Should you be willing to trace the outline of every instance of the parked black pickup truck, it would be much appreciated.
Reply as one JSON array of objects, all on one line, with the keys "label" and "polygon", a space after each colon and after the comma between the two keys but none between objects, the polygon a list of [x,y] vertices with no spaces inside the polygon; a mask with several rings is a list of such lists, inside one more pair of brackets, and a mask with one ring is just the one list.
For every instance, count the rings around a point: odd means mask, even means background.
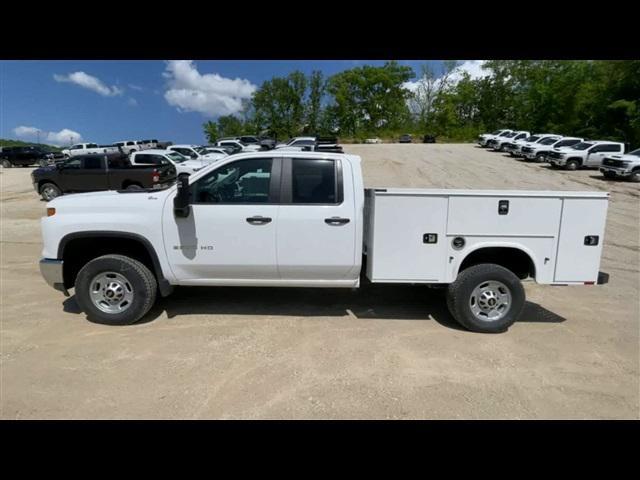
[{"label": "parked black pickup truck", "polygon": [[169,162],[160,165],[132,166],[125,155],[114,154],[108,155],[88,154],[73,157],[50,167],[38,168],[31,173],[34,188],[46,202],[64,193],[97,191],[106,190],[134,190],[163,188],[172,183],[176,177],[176,167]]},{"label": "parked black pickup truck", "polygon": [[[39,146],[28,146],[9,146],[1,147],[0,156],[0,162],[3,168],[9,168],[17,166],[30,166],[36,164],[43,166],[48,164],[56,158],[56,153],[47,150]],[[59,152],[58,157],[63,157]]]}]

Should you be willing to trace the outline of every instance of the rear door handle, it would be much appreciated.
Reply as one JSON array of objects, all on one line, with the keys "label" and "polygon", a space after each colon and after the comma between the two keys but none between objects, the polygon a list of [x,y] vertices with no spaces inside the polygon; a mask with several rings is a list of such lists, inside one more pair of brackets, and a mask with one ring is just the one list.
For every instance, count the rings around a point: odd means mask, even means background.
[{"label": "rear door handle", "polygon": [[326,224],[333,225],[342,225],[346,224],[350,222],[350,218],[332,217],[331,218],[327,218],[324,220]]},{"label": "rear door handle", "polygon": [[247,222],[253,225],[260,225],[270,223],[273,219],[269,217],[256,216],[246,218]]}]

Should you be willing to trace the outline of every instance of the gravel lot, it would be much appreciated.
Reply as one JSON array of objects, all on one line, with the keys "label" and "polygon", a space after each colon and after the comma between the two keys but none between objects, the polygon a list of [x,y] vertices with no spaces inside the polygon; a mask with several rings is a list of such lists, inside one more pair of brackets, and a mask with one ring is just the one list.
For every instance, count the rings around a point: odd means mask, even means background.
[{"label": "gravel lot", "polygon": [[37,263],[42,248],[38,221],[45,207],[31,187],[28,168],[0,169],[1,197],[1,326],[0,417],[4,419],[43,418],[336,418],[466,418],[473,419],[640,418],[639,294],[640,290],[640,184],[605,181],[596,170],[572,172],[554,171],[543,165],[525,163],[468,144],[352,145],[345,150],[362,155],[366,186],[599,190],[612,192],[601,269],[612,275],[608,286],[548,287],[526,284],[528,302],[521,320],[503,335],[474,334],[460,329],[448,314],[441,293],[421,287],[371,286],[361,290],[182,288],[156,306],[144,323],[126,327],[111,327],[89,323],[74,301],[49,288],[40,276]]}]

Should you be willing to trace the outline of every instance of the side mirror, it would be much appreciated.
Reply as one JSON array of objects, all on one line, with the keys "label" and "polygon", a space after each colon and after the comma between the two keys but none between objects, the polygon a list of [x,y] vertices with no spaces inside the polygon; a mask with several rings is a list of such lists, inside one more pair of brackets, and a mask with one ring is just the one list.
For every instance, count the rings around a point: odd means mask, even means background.
[{"label": "side mirror", "polygon": [[178,177],[177,182],[177,192],[174,198],[174,215],[177,217],[188,217],[190,212],[189,199],[189,181],[188,179],[189,175],[185,173],[181,173]]}]

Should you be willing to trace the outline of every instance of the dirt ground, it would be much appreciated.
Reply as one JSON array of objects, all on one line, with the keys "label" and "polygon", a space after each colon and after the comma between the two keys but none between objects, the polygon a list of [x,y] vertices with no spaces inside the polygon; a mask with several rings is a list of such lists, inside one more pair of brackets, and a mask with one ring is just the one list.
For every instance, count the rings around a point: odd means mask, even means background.
[{"label": "dirt ground", "polygon": [[37,268],[42,246],[38,221],[45,207],[31,187],[28,168],[0,169],[1,199],[1,324],[0,417],[4,419],[131,418],[190,419],[202,418],[427,419],[640,419],[639,293],[640,289],[640,184],[605,181],[596,170],[572,172],[552,171],[545,165],[525,163],[469,145],[352,145],[345,150],[362,155],[366,186],[603,190],[611,192],[602,267],[611,277],[608,286],[553,287],[526,284],[528,302],[521,319],[507,333],[495,335],[472,334],[458,327],[446,310],[442,293],[421,287],[372,286],[359,290],[184,288],[161,300],[144,322],[129,327],[111,327],[89,323],[72,297],[66,298],[46,285]]}]

